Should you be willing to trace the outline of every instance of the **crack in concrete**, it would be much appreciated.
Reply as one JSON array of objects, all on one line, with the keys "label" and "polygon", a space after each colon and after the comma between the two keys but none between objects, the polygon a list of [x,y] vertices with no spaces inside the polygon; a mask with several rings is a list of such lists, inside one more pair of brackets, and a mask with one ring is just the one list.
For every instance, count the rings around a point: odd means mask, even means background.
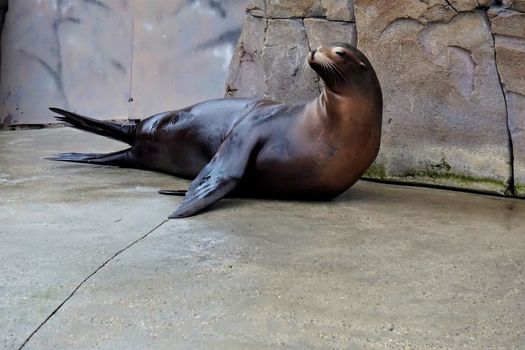
[{"label": "crack in concrete", "polygon": [[147,237],[156,230],[166,223],[170,219],[166,219],[145,234],[115,253],[110,258],[106,260],[91,273],[79,283],[69,295],[56,307],[36,329],[29,335],[18,349],[19,350],[23,349],[33,336],[55,315],[76,293],[86,282],[115,258]]},{"label": "crack in concrete", "polygon": [[505,89],[504,84],[502,81],[497,59],[496,40],[496,36],[492,29],[492,25],[489,18],[487,13],[488,9],[485,9],[483,12],[485,21],[486,21],[493,40],[494,59],[497,76],[498,80],[501,90],[503,96],[506,116],[506,125],[508,141],[509,155],[509,178],[507,181],[507,188],[504,194],[514,196],[516,195],[514,180],[514,147],[513,143],[511,130],[510,125],[510,117],[508,107],[507,95]]}]

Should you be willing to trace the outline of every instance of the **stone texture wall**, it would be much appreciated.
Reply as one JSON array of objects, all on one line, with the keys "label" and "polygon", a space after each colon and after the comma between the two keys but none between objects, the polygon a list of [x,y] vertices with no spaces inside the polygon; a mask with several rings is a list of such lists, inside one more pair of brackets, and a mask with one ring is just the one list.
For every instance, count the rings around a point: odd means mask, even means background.
[{"label": "stone texture wall", "polygon": [[[245,0],[43,0],[10,0],[2,37],[0,95],[0,125],[47,123],[53,121],[53,114],[46,109],[51,105],[73,110],[100,118],[142,118],[161,111],[174,109],[205,99],[222,97],[230,60],[239,35],[246,4]],[[3,6],[7,0],[0,0],[0,21]]]},{"label": "stone texture wall", "polygon": [[319,82],[316,75],[304,64],[306,53],[325,42],[345,41],[356,45],[357,39],[353,5],[351,1],[331,0],[281,1],[255,0],[248,4],[243,29],[231,65],[226,87],[226,96],[235,97],[262,97],[280,100],[292,103],[310,99],[320,94]]},{"label": "stone texture wall", "polygon": [[510,146],[513,163],[513,181],[515,193],[525,198],[525,0],[506,0],[503,6],[490,8],[488,13],[495,42],[495,52],[500,81],[505,95],[506,109],[511,142]]},{"label": "stone texture wall", "polygon": [[226,96],[257,96],[292,102],[310,99],[320,92],[318,81],[308,68],[302,68],[307,51],[322,43],[344,41],[356,44],[369,58],[377,72],[383,88],[384,106],[382,147],[377,160],[368,173],[367,177],[385,180],[438,185],[512,195],[525,196],[525,1],[453,0],[412,1],[408,0],[330,0],[252,0],[247,10],[244,27],[230,68]]}]

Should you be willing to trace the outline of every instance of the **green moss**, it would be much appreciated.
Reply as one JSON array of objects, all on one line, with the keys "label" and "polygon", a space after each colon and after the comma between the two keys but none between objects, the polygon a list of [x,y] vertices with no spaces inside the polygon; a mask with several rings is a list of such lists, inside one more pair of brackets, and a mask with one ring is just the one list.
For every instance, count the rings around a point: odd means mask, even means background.
[{"label": "green moss", "polygon": [[496,190],[501,193],[507,187],[505,182],[503,181],[487,178],[475,177],[462,174],[458,174],[447,171],[423,170],[419,170],[415,171],[408,171],[398,177],[406,179],[429,180],[432,184],[455,185],[464,188],[474,189],[485,188]]},{"label": "green moss", "polygon": [[515,192],[517,196],[521,197],[525,197],[525,184],[516,184],[514,185],[515,189]]},{"label": "green moss", "polygon": [[367,171],[363,176],[365,178],[381,179],[385,179],[387,176],[385,167],[381,164],[374,163]]},{"label": "green moss", "polygon": [[[364,175],[363,178],[382,180],[406,183],[435,185],[440,186],[492,192],[503,194],[508,186],[505,181],[497,180],[489,178],[476,177],[463,174],[459,174],[452,171],[452,168],[443,157],[440,163],[432,164],[427,162],[422,169],[412,169],[398,175],[389,175],[384,165],[375,162]],[[525,186],[522,186],[522,193],[525,194]]]}]

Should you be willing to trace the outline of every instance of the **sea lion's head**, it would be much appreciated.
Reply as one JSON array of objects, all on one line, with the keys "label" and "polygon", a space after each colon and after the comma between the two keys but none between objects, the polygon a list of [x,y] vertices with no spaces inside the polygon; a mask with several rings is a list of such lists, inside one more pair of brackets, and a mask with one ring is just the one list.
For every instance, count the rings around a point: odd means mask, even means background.
[{"label": "sea lion's head", "polygon": [[346,43],[337,42],[328,46],[320,46],[309,53],[307,57],[307,61],[310,66],[321,78],[324,81],[326,88],[336,93],[344,93],[357,87],[361,89],[369,88],[374,89],[378,88],[378,83],[376,75],[370,63],[364,54],[356,48]]}]

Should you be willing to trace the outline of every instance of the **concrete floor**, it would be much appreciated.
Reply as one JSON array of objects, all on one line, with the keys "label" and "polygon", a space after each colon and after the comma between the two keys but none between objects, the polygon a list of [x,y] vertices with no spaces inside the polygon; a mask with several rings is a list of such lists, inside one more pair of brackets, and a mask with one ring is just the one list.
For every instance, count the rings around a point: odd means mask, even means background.
[{"label": "concrete floor", "polygon": [[118,149],[121,145],[67,128],[31,131],[0,132],[0,348],[17,349],[29,338],[24,349],[452,349],[525,349],[525,201],[437,190],[394,186],[361,182],[335,201],[324,203],[289,202],[265,200],[223,200],[210,211],[193,218],[165,221],[181,198],[157,195],[158,188],[184,189],[189,182],[160,174],[136,170],[58,163],[41,159],[58,151],[108,151]]}]

